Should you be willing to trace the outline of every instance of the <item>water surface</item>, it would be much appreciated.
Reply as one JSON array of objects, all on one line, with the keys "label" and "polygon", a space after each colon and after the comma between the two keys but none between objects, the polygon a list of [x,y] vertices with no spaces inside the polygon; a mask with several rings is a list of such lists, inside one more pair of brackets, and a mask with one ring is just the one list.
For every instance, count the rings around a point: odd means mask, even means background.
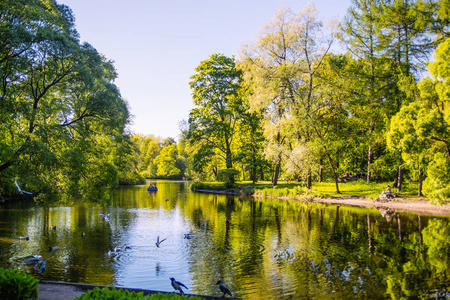
[{"label": "water surface", "polygon": [[[0,206],[0,268],[18,268],[41,279],[140,288],[173,292],[169,278],[173,277],[187,285],[189,293],[222,295],[215,283],[221,278],[236,296],[246,299],[375,299],[428,298],[444,291],[449,286],[450,233],[449,218],[445,217],[421,215],[382,210],[279,200],[244,198],[190,192],[188,182],[158,181],[159,192],[146,192],[146,186],[130,186],[118,188],[112,201],[106,204],[90,203],[44,207],[28,203],[16,203]],[[32,254],[41,256],[48,262],[42,275],[33,270],[33,265],[26,264],[19,258]],[[125,244],[131,245],[131,249],[109,257],[107,252]],[[108,223],[99,214],[111,214]],[[49,247],[59,246],[57,252],[49,252]],[[29,240],[18,240],[20,236],[28,236]],[[157,247],[157,238],[164,241]]]}]

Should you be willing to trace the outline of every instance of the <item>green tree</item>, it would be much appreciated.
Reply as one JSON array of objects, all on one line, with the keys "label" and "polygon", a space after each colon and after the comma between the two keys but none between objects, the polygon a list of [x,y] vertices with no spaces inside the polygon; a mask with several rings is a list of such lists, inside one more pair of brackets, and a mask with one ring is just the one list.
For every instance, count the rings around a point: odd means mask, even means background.
[{"label": "green tree", "polygon": [[163,148],[158,156],[154,159],[154,163],[157,164],[158,169],[157,174],[158,176],[167,177],[180,177],[182,173],[180,169],[177,166],[177,149],[176,145],[168,145]]},{"label": "green tree", "polygon": [[210,162],[212,159],[211,155],[215,156],[222,161],[226,168],[233,168],[233,159],[232,146],[237,129],[237,124],[240,120],[244,111],[242,108],[242,100],[239,96],[239,92],[241,80],[241,72],[236,68],[234,58],[230,58],[220,54],[213,54],[206,60],[201,62],[199,66],[195,69],[197,73],[191,77],[190,86],[193,92],[193,98],[195,107],[190,111],[189,120],[189,130],[187,138],[192,142],[198,144],[195,160],[199,161]]}]

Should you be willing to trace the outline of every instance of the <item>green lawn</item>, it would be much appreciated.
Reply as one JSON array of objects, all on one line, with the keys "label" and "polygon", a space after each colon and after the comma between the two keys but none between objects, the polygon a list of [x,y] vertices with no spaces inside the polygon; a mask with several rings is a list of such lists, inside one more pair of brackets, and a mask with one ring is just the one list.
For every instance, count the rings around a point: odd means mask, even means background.
[{"label": "green lawn", "polygon": [[[266,196],[277,196],[327,198],[341,196],[356,196],[365,197],[371,199],[376,199],[386,188],[388,184],[392,186],[392,182],[371,183],[367,184],[363,179],[358,181],[345,183],[340,181],[339,186],[340,194],[336,193],[335,182],[323,182],[321,183],[313,182],[311,191],[305,188],[301,183],[295,182],[287,183],[280,181],[276,187],[272,188],[272,185],[270,181],[262,181],[258,182],[254,185],[249,181],[239,182],[234,186],[253,187],[255,194]],[[418,183],[403,183],[402,190],[399,194],[401,197],[416,198],[418,193]],[[218,182],[199,182],[197,188],[222,190],[225,189],[224,183]],[[392,192],[397,194],[397,189],[393,187]]]}]

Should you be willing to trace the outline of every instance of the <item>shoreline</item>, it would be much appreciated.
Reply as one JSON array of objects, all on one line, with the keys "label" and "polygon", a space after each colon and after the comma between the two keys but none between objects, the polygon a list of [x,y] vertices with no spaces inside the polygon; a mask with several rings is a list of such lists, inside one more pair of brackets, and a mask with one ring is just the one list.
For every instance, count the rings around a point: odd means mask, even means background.
[{"label": "shoreline", "polygon": [[[268,198],[284,200],[293,200],[311,203],[322,203],[357,207],[374,208],[378,209],[379,208],[420,214],[425,215],[446,216],[450,216],[450,205],[448,204],[438,206],[431,204],[427,198],[418,198],[416,199],[400,197],[395,198],[389,201],[371,200],[364,197],[356,196],[342,196],[331,198],[321,198],[305,199],[289,197],[264,196],[260,195],[249,195],[249,197],[260,198]],[[222,190],[206,190],[194,189],[193,191],[197,192],[217,194],[231,195],[240,196],[235,193]]]}]

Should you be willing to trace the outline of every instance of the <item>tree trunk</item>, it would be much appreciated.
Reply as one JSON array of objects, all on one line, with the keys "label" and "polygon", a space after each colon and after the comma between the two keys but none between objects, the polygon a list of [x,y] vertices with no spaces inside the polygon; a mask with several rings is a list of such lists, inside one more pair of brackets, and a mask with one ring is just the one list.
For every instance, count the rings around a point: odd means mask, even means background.
[{"label": "tree trunk", "polygon": [[323,169],[322,164],[323,166],[322,160],[323,160],[321,157],[320,162],[319,171],[319,175],[318,182],[321,183],[323,179]]},{"label": "tree trunk", "polygon": [[281,162],[279,161],[276,166],[274,175],[273,176],[272,183],[272,187],[276,186],[277,184],[280,168]]},{"label": "tree trunk", "polygon": [[400,165],[398,168],[398,177],[397,192],[399,193],[401,192],[402,178],[402,168]]},{"label": "tree trunk", "polygon": [[311,178],[311,170],[308,171],[307,182],[307,189],[311,189],[312,185]]},{"label": "tree trunk", "polygon": [[423,196],[422,191],[422,174],[420,164],[419,162],[418,173],[418,196],[421,197]]},{"label": "tree trunk", "polygon": [[334,165],[333,161],[326,147],[324,146],[327,156],[329,160],[330,165],[332,169],[333,174],[335,182],[336,190],[337,193],[340,194],[338,183],[338,179]]},{"label": "tree trunk", "polygon": [[369,146],[368,153],[368,157],[367,174],[367,183],[370,183],[370,176],[371,178],[370,170],[372,159],[372,148],[373,147]]}]

